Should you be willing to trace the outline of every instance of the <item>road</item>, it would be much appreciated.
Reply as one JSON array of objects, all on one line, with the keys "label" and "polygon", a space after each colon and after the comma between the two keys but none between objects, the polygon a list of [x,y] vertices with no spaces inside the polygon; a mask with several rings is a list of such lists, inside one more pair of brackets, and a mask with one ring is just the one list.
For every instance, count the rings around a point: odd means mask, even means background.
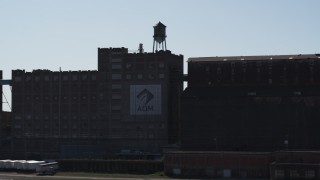
[{"label": "road", "polygon": [[[38,176],[35,174],[30,174],[12,173],[8,173],[0,172],[0,180],[34,180],[32,179],[39,180],[56,180],[54,179],[63,180],[85,180],[83,179],[90,180],[162,180],[171,179],[169,178],[138,178],[134,177],[132,178],[128,178],[102,177],[93,177],[73,176],[62,176],[58,175],[52,176]],[[245,178],[226,178],[229,180],[242,180]],[[270,180],[268,179],[249,179],[252,180]],[[225,180],[225,178],[218,178],[214,180]],[[187,180],[185,179],[178,179],[174,178],[174,180]],[[194,180],[202,180],[200,179],[191,179]]]},{"label": "road", "polygon": [[[56,179],[63,180],[73,180],[77,179],[96,180],[163,180],[165,179],[157,178],[122,178],[104,177],[89,177],[71,176],[61,176],[57,175],[53,176],[38,176],[35,174],[29,174],[11,173],[0,173],[0,180],[33,180],[31,179],[40,180],[48,180],[52,179],[52,180]],[[176,178],[175,180],[177,180]]]}]

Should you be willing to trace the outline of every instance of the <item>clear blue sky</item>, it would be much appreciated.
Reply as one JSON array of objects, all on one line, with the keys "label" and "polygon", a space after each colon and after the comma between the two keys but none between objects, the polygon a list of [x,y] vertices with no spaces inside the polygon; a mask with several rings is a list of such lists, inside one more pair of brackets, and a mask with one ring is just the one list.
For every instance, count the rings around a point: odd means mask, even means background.
[{"label": "clear blue sky", "polygon": [[[0,0],[0,69],[4,71],[4,79],[11,78],[11,69],[24,69],[28,71],[35,69],[45,69],[56,70],[60,67],[64,70],[97,70],[97,47],[126,47],[130,50],[136,50],[139,43],[143,43],[145,51],[152,51],[153,35],[153,27],[159,20],[167,26],[167,48],[176,54],[183,54],[186,61],[190,57],[217,56],[252,55],[295,54],[312,54],[320,52],[320,0],[171,0],[163,0],[159,1],[153,0],[71,0]],[[4,91],[9,94],[6,86]]]}]

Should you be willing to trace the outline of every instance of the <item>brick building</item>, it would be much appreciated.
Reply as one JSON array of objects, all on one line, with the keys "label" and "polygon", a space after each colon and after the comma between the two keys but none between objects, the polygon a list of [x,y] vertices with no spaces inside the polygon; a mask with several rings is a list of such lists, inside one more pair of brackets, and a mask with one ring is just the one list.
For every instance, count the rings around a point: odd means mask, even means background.
[{"label": "brick building", "polygon": [[22,70],[12,70],[12,111],[13,115],[12,120],[13,153],[19,158],[103,158],[123,151],[157,153],[161,153],[161,147],[177,141],[178,114],[176,109],[179,102],[178,98],[182,91],[182,83],[179,79],[183,72],[182,67],[183,56],[177,56],[168,51],[161,51],[154,53],[128,53],[127,48],[98,48],[98,71],[62,71],[36,70],[29,72]]},{"label": "brick building", "polygon": [[[0,91],[1,95],[1,98],[0,96],[1,103],[0,108],[2,112],[3,109],[3,102],[2,98],[3,94],[2,83],[1,86]],[[0,80],[4,79],[3,78],[2,72],[0,69]]]},{"label": "brick building", "polygon": [[0,111],[0,158],[7,157],[10,151],[11,145],[10,147],[11,125],[11,112],[9,112],[3,111],[3,103],[8,103],[3,101],[4,100],[3,98],[4,94],[3,92],[2,85],[7,84],[8,84],[9,81],[7,80],[3,80],[2,73],[2,71],[0,71],[0,95],[0,102],[1,100]]},{"label": "brick building", "polygon": [[182,135],[181,140],[183,150],[221,150],[244,151],[271,151],[285,149],[320,149],[320,143],[319,122],[320,112],[320,55],[293,55],[271,56],[250,56],[228,57],[188,58],[188,88],[184,91],[182,101]]},{"label": "brick building", "polygon": [[[98,68],[99,72],[103,78],[101,82],[100,87],[104,101],[100,105],[101,109],[110,121],[110,132],[116,139],[116,142],[121,146],[126,143],[128,150],[133,147],[154,152],[159,152],[161,146],[171,143],[176,143],[178,140],[178,109],[179,97],[183,90],[183,85],[180,79],[183,74],[183,56],[174,55],[169,51],[161,51],[154,53],[127,53],[127,49],[123,48],[100,48],[98,51]],[[124,139],[122,143],[117,138]]]},{"label": "brick building", "polygon": [[220,151],[176,151],[165,154],[164,161],[164,171],[168,176],[185,177],[225,178],[237,178],[272,179],[272,180],[279,179],[320,179],[319,169],[320,155],[319,151],[290,151],[262,152],[240,152],[230,151],[226,152]]},{"label": "brick building", "polygon": [[12,120],[12,126],[13,148],[14,153],[20,157],[23,155],[27,158],[31,156],[57,157],[60,153],[67,154],[67,150],[72,148],[79,149],[79,153],[88,153],[87,149],[92,145],[87,141],[92,138],[103,136],[104,129],[105,125],[99,121],[97,112],[98,106],[98,82],[99,76],[97,71],[58,71],[54,72],[47,70],[35,70],[31,72],[26,72],[23,70],[12,70],[12,111],[13,115]]}]

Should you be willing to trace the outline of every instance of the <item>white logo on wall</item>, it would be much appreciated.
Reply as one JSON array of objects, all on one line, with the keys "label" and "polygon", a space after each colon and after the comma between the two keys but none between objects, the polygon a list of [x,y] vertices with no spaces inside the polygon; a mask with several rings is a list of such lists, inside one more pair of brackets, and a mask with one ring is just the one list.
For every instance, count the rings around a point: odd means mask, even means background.
[{"label": "white logo on wall", "polygon": [[161,113],[161,85],[131,85],[130,88],[130,114],[133,115],[160,115]]}]

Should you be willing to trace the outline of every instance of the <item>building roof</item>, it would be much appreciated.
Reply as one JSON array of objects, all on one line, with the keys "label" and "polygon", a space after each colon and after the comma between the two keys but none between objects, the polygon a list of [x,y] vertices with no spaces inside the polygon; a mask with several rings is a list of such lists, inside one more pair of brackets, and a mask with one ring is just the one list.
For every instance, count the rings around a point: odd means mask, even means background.
[{"label": "building roof", "polygon": [[201,62],[220,61],[229,61],[248,60],[285,60],[290,59],[288,60],[297,59],[313,59],[317,58],[320,59],[320,54],[298,54],[294,55],[271,55],[253,56],[224,56],[206,57],[193,57],[188,59],[188,62]]},{"label": "building roof", "polygon": [[166,27],[164,24],[159,21],[154,27],[162,27],[160,26]]}]

